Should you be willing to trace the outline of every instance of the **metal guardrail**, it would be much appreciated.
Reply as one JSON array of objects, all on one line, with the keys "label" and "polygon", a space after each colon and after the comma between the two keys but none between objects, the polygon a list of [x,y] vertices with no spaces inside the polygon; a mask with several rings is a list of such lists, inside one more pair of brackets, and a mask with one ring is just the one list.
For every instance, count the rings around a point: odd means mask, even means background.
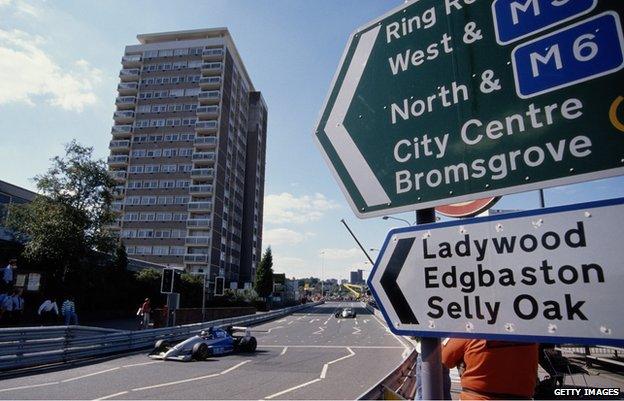
[{"label": "metal guardrail", "polygon": [[201,331],[211,326],[223,327],[235,324],[251,326],[280,317],[284,316],[302,309],[321,304],[317,302],[282,309],[261,314],[241,316],[187,325],[138,331],[127,331],[80,326],[62,326],[18,328],[8,328],[0,329],[0,372],[4,371],[52,364],[67,363],[82,359],[97,357],[149,348],[159,339],[165,339],[173,341],[184,339]]},{"label": "metal guardrail", "polygon": [[617,369],[620,370],[624,369],[624,348],[609,346],[593,346],[571,345],[563,345],[558,348],[567,356],[584,362],[587,367],[591,367],[594,365],[599,365]]},{"label": "metal guardrail", "polygon": [[[414,399],[416,387],[415,386],[415,372],[418,353],[416,350],[412,341],[404,337],[405,341],[411,349],[409,356],[404,360],[381,380],[357,398],[359,400],[373,400],[396,399]],[[363,304],[364,308],[379,318],[384,323],[384,317],[379,310],[367,304]]]}]

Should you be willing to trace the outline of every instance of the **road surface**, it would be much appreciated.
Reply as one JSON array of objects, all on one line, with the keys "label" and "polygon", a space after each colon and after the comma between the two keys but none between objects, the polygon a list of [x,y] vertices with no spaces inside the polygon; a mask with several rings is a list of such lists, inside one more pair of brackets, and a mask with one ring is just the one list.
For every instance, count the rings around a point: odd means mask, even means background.
[{"label": "road surface", "polygon": [[[405,345],[389,331],[381,322],[358,303],[328,303],[323,305],[308,308],[283,318],[255,327],[266,332],[256,334],[259,350],[253,354],[238,354],[214,358],[199,362],[156,361],[148,359],[145,352],[83,366],[0,381],[0,399],[248,399],[355,399],[399,364],[407,353]],[[333,317],[337,308],[355,306],[357,319],[341,319]]]}]

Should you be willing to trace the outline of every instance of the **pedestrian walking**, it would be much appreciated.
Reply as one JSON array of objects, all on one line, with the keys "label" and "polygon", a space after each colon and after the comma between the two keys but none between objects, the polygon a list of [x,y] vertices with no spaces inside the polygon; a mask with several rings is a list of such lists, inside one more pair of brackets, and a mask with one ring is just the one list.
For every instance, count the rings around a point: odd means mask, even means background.
[{"label": "pedestrian walking", "polygon": [[2,287],[0,290],[5,290],[8,294],[12,288],[14,281],[14,270],[17,269],[17,259],[11,259],[6,267],[2,271],[2,279],[1,281]]},{"label": "pedestrian walking", "polygon": [[146,298],[142,305],[139,307],[137,315],[141,317],[140,327],[141,329],[145,329],[149,328],[150,318],[151,308],[150,299]]},{"label": "pedestrian walking", "polygon": [[63,303],[61,309],[61,313],[64,318],[64,322],[66,326],[73,324],[78,326],[78,316],[76,312],[76,308],[74,298],[73,296],[69,296]]},{"label": "pedestrian walking", "polygon": [[531,343],[521,343],[501,341],[457,339],[451,339],[444,343],[442,350],[442,361],[445,366],[450,369],[457,366],[463,361],[466,367],[461,377],[462,392],[460,396],[462,400],[470,399],[477,400],[504,399],[531,399],[534,393],[537,376],[538,358],[538,345]]},{"label": "pedestrian walking", "polygon": [[53,325],[57,320],[59,313],[58,306],[54,297],[47,297],[44,301],[40,306],[38,310],[38,314],[40,318],[41,325],[45,326],[48,325]]},{"label": "pedestrian walking", "polygon": [[11,318],[12,324],[18,326],[21,321],[23,315],[24,307],[24,300],[22,296],[22,290],[18,290],[16,289],[12,295],[13,309]]}]

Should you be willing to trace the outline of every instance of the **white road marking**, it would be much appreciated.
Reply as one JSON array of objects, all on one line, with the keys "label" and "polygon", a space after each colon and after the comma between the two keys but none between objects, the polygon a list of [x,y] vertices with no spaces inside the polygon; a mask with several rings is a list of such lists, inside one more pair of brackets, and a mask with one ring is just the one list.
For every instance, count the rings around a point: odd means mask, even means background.
[{"label": "white road marking", "polygon": [[228,369],[227,369],[220,373],[221,375],[226,374],[240,367],[241,366],[245,365],[247,363],[251,362],[251,360],[246,360],[242,362],[241,362],[238,364]]},{"label": "white road marking", "polygon": [[132,389],[133,392],[146,390],[149,389],[157,388],[179,384],[211,378],[226,374],[230,372],[251,361],[252,360],[246,360],[238,364],[219,373],[211,374],[209,375],[192,378],[175,381],[163,383],[155,385],[143,387]]},{"label": "white road marking", "polygon": [[320,381],[326,378],[327,372],[329,365],[336,363],[343,360],[351,357],[355,355],[354,351],[349,347],[344,347],[349,351],[349,355],[344,356],[326,363],[324,365],[320,374],[319,378],[306,382],[290,388],[284,390],[274,394],[264,397],[264,399],[271,399],[293,391],[309,385]]},{"label": "white road marking", "polygon": [[283,323],[287,321],[286,319],[280,319],[282,320],[278,320],[277,323]]},{"label": "white road marking", "polygon": [[93,401],[97,401],[109,399],[118,396],[123,395],[128,393],[128,391],[124,391],[122,392],[121,392],[113,394],[96,399]]},{"label": "white road marking", "polygon": [[3,389],[0,389],[0,392],[5,392],[9,391],[27,389],[40,387],[58,384],[60,383],[57,381],[55,382],[51,382],[39,384],[22,386]]},{"label": "white road marking", "polygon": [[355,324],[356,326],[359,325],[357,318],[355,318]]},{"label": "white road marking", "polygon": [[369,319],[365,319],[363,320],[365,324],[366,323],[367,323],[371,320]]},{"label": "white road marking", "polygon": [[398,336],[397,336],[389,330],[389,329],[377,316],[373,315],[372,315],[375,320],[391,335],[400,343],[402,344],[406,351],[407,349],[408,351],[408,346],[402,341],[400,340]]},{"label": "white road marking", "polygon": [[163,363],[164,361],[159,360],[157,361],[153,361],[140,363],[124,365],[123,364],[122,368],[126,368],[138,366],[151,365],[149,364]]},{"label": "white road marking", "polygon": [[84,378],[93,376],[121,369],[120,367],[117,367],[113,368],[88,374],[63,380],[61,380],[61,383],[64,383],[73,381],[78,380]]},{"label": "white road marking", "polygon": [[319,326],[319,331],[318,329],[315,333],[314,331],[313,334],[321,334],[324,330],[325,329],[321,326]]},{"label": "white road marking", "polygon": [[358,334],[357,335],[361,334],[361,329],[358,327],[354,327],[354,331],[355,330],[352,334],[354,335]]},{"label": "white road marking", "polygon": [[157,388],[174,385],[184,383],[215,377],[219,376],[221,374],[217,373],[214,373],[216,374],[212,374],[204,376],[186,379],[181,380],[177,381],[163,383],[155,385],[137,388],[130,390],[134,392],[141,391],[149,389]]},{"label": "white road marking", "polygon": [[294,323],[294,321],[290,321],[289,323],[288,321],[288,325],[290,325]]},{"label": "white road marking", "polygon": [[280,328],[283,328],[283,326],[277,326],[273,327],[269,329],[265,332],[270,333],[271,333],[272,330]]},{"label": "white road marking", "polygon": [[281,353],[278,355],[282,356],[285,355],[286,351],[287,353],[288,347],[289,346],[285,346]]},{"label": "white road marking", "polygon": [[301,316],[296,319],[299,320],[303,319],[303,316]]},{"label": "white road marking", "polygon": [[287,393],[295,390],[309,385],[315,383],[319,381],[321,381],[322,380],[318,378],[311,381],[295,386],[277,393],[268,396],[263,399],[271,399]]},{"label": "white road marking", "polygon": [[346,349],[348,350],[350,354],[324,364],[320,377],[321,379],[325,379],[326,375],[329,365],[351,357],[355,355],[355,354],[351,348],[347,347]]}]

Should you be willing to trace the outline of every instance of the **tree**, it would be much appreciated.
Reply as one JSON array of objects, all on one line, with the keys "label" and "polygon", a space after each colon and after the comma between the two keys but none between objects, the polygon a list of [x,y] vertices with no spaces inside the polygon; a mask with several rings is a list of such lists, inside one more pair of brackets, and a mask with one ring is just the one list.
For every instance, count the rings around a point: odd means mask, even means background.
[{"label": "tree", "polygon": [[96,251],[111,253],[115,246],[115,239],[107,228],[114,220],[115,216],[112,210],[112,190],[115,184],[108,172],[107,164],[103,160],[93,159],[93,148],[80,146],[75,140],[65,146],[65,156],[57,156],[52,159],[52,165],[47,172],[34,178],[40,193],[30,204],[20,205],[12,205],[7,220],[7,226],[15,231],[25,235],[28,240],[23,256],[30,262],[49,272],[49,280],[65,283],[69,276],[76,275],[87,258]]},{"label": "tree", "polygon": [[116,248],[114,257],[113,262],[114,267],[119,271],[125,271],[127,267],[128,263],[128,259],[127,255],[126,248],[122,243],[119,243]]},{"label": "tree", "polygon": [[254,288],[259,297],[265,297],[269,296],[272,292],[273,288],[273,272],[272,268],[273,264],[272,256],[272,252],[270,247],[268,247],[263,255],[256,271],[255,284]]}]

